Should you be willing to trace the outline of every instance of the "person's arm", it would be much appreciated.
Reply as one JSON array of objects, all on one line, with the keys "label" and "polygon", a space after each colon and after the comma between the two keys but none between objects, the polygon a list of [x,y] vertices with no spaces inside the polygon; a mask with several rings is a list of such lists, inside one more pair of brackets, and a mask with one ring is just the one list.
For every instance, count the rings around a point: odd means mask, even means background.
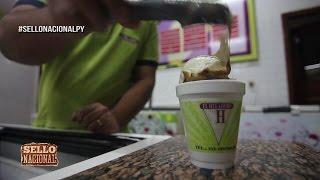
[{"label": "person's arm", "polygon": [[[73,34],[71,33],[18,33],[18,27],[25,25],[31,26],[46,25],[84,25],[87,33],[94,31],[103,31],[111,21],[105,17],[105,11],[109,11],[109,12],[115,20],[128,27],[136,27],[138,23],[128,20],[129,17],[128,10],[124,2],[120,0],[102,0],[98,1],[80,0],[48,0],[48,4],[43,7],[37,7],[33,5],[18,5],[7,15],[0,20],[0,49],[6,57],[14,61],[25,64],[34,65],[42,64],[52,59],[68,46],[78,39],[86,35],[86,33]],[[33,1],[37,2],[37,0],[28,0]],[[104,6],[108,9],[103,8]]]},{"label": "person's arm", "polygon": [[87,106],[77,112],[73,114],[72,120],[80,123],[85,125],[88,130],[95,132],[100,132],[108,134],[118,132],[125,127],[130,120],[142,109],[151,96],[155,81],[155,76],[156,66],[137,66],[133,76],[134,78],[134,82],[130,89],[124,94],[120,100],[113,109],[110,109],[104,105],[100,103],[94,103]]},{"label": "person's arm", "polygon": [[33,65],[37,65],[45,63],[51,59],[66,48],[71,43],[78,38],[82,36],[81,34],[74,34],[68,33],[63,34],[59,33],[18,33],[18,26],[23,25],[31,25],[35,26],[42,25],[54,25],[49,15],[48,7],[39,8],[29,5],[22,5],[15,8],[7,15],[0,21],[0,48],[3,54],[8,58],[14,61],[25,64]]},{"label": "person's arm", "polygon": [[146,103],[150,98],[152,94],[153,89],[155,82],[155,77],[156,67],[148,66],[138,66],[134,76],[135,77],[135,81],[132,87],[124,94],[120,100],[112,110],[111,110],[114,115],[118,121],[119,125],[121,129],[125,127],[130,120],[142,109]]}]

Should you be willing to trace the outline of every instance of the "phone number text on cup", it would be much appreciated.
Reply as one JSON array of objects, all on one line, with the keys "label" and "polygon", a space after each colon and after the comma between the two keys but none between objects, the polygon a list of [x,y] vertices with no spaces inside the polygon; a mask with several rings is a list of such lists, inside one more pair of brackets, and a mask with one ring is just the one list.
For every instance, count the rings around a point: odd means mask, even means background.
[{"label": "phone number text on cup", "polygon": [[198,145],[194,145],[194,147],[196,150],[209,151],[225,151],[232,150],[236,149],[236,146],[224,147],[217,147],[207,146],[209,147]]}]

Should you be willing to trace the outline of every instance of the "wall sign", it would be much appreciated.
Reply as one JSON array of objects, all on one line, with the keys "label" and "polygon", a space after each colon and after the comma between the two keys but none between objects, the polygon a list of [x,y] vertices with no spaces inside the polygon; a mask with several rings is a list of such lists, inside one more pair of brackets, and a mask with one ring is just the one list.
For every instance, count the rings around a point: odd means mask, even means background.
[{"label": "wall sign", "polygon": [[[158,24],[159,42],[159,47],[160,57],[159,62],[162,68],[175,67],[181,66],[182,63],[193,57],[200,55],[211,55],[215,53],[218,48],[217,40],[217,36],[221,30],[221,26],[206,24],[198,24],[187,26],[182,29],[180,23],[176,21],[163,21]],[[231,62],[236,62],[257,60],[258,56],[256,30],[254,4],[254,0],[226,0],[227,3],[232,13],[233,22],[230,37]]]}]

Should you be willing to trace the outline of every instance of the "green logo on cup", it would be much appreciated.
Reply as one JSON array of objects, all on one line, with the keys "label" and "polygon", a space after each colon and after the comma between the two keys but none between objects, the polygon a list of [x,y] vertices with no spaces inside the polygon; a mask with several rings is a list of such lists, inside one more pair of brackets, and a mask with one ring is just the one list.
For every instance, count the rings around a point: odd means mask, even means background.
[{"label": "green logo on cup", "polygon": [[201,108],[207,120],[208,121],[209,121],[215,135],[218,146],[220,143],[224,128],[229,119],[229,115],[234,106],[232,103],[203,103],[201,104],[200,105],[200,109]]},{"label": "green logo on cup", "polygon": [[186,134],[188,141],[189,148],[194,151],[205,152],[209,153],[214,151],[214,153],[235,150],[237,142],[239,123],[241,108],[241,100],[226,101],[228,102],[216,99],[205,99],[200,101],[185,101],[181,102],[182,106],[182,110],[184,115],[185,121]]}]

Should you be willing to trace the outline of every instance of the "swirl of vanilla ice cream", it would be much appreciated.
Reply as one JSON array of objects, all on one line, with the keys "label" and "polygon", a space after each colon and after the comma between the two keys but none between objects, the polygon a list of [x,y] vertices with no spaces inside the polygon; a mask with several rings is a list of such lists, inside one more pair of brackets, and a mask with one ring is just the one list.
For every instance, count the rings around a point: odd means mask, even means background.
[{"label": "swirl of vanilla ice cream", "polygon": [[228,75],[229,75],[231,70],[230,63],[230,52],[228,42],[228,38],[226,37],[221,37],[220,42],[220,47],[216,54],[213,56],[199,56],[191,59],[187,62],[185,64],[183,68],[182,67],[182,72],[180,78],[180,83],[192,81],[204,80],[215,79],[229,79]]}]

